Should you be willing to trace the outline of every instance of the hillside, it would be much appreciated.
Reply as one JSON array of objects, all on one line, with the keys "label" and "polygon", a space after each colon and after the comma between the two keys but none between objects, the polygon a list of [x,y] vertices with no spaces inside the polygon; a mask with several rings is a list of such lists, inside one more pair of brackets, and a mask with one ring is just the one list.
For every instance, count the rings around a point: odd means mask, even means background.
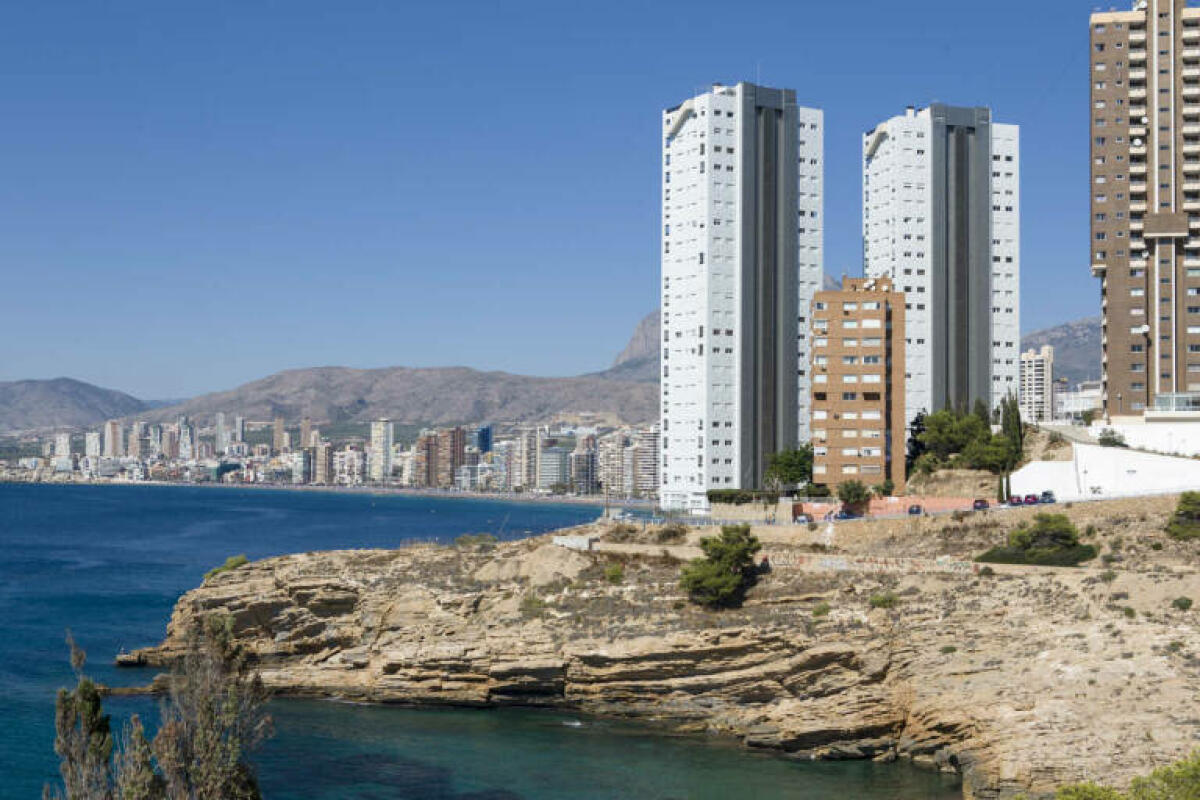
[{"label": "hillside", "polygon": [[1055,348],[1054,372],[1056,378],[1065,378],[1071,387],[1084,380],[1096,380],[1100,378],[1101,350],[1100,317],[1089,317],[1031,333],[1023,337],[1021,344],[1023,350],[1038,349],[1047,343]]},{"label": "hillside", "polygon": [[48,380],[26,380],[0,383],[0,432],[11,432],[58,426],[74,427],[95,425],[107,419],[136,413],[146,408],[143,402],[127,394],[67,378]]},{"label": "hillside", "polygon": [[483,372],[464,367],[353,369],[338,366],[284,371],[227,391],[209,394],[139,415],[149,421],[169,421],[183,414],[202,417],[221,411],[263,421],[279,414],[291,422],[307,415],[315,420],[338,422],[363,422],[382,417],[401,423],[434,425],[486,420],[509,422],[543,420],[560,413],[585,412],[613,415],[628,423],[647,422],[658,415],[658,393],[655,385],[601,377],[545,378],[515,375],[502,372]]}]

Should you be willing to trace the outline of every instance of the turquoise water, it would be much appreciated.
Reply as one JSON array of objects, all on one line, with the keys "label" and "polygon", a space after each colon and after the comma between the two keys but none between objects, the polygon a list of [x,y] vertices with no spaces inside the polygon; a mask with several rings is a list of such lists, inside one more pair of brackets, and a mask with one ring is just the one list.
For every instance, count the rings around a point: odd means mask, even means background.
[{"label": "turquoise water", "polygon": [[[577,506],[352,494],[168,487],[0,486],[0,678],[5,722],[0,731],[0,798],[35,798],[57,769],[53,753],[53,692],[72,681],[62,637],[68,626],[92,657],[87,671],[102,682],[118,685],[144,683],[149,673],[115,670],[110,663],[116,651],[158,642],[176,597],[198,583],[204,571],[237,552],[255,558],[290,552],[349,547],[390,547],[412,538],[448,540],[462,533],[489,531],[511,538],[593,519],[596,509]],[[267,798],[409,798],[425,800],[591,798],[849,798],[910,800],[959,796],[945,778],[899,765],[798,763],[743,751],[726,743],[675,737],[646,726],[540,711],[427,710],[362,706],[326,701],[279,700],[271,704],[278,734],[256,758]],[[118,718],[135,711],[154,717],[151,700],[111,698],[107,706]]]}]

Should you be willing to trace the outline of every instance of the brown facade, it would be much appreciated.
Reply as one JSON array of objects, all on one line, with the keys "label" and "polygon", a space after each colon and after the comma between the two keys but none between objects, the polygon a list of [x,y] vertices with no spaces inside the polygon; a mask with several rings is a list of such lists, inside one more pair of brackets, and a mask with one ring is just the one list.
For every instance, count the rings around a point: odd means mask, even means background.
[{"label": "brown facade", "polygon": [[437,460],[437,485],[444,488],[453,487],[457,471],[465,462],[466,433],[464,428],[459,427],[438,430],[437,438],[438,455]]},{"label": "brown facade", "polygon": [[846,279],[840,291],[821,291],[815,295],[812,316],[812,443],[814,447],[814,481],[834,489],[843,482],[856,480],[873,487],[890,478],[897,493],[905,487],[905,318],[903,293],[895,292],[890,278]]},{"label": "brown facade", "polygon": [[1149,0],[1143,10],[1092,14],[1090,23],[1091,254],[1092,274],[1102,279],[1103,404],[1107,416],[1140,415],[1160,394],[1200,391],[1200,9],[1185,8],[1185,0]]}]

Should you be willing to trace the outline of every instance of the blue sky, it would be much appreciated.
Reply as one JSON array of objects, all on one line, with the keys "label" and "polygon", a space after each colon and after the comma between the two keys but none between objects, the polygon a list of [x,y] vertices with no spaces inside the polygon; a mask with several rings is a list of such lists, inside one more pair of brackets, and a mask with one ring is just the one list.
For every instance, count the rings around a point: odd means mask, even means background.
[{"label": "blue sky", "polygon": [[1018,0],[1002,4],[938,0],[835,2],[492,2],[7,3],[0,12],[0,380],[66,375],[155,399],[228,388],[281,369],[308,366],[461,365],[543,375],[573,374],[605,368],[639,319],[657,305],[660,111],[713,82],[748,80],[796,88],[801,103],[826,110],[826,271],[836,275],[861,271],[860,135],[886,116],[932,101],[992,106],[996,120],[1023,126],[1022,327],[1027,331],[1098,312],[1099,288],[1087,271],[1087,2]]}]

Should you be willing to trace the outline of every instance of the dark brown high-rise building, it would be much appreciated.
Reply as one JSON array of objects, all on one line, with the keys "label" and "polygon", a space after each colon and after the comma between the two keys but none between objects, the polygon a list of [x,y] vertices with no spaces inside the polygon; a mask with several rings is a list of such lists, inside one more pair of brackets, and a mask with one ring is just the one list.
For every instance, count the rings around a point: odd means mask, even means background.
[{"label": "dark brown high-rise building", "polygon": [[457,471],[465,462],[466,432],[461,426],[439,430],[437,436],[437,485],[444,488],[454,486]]},{"label": "dark brown high-rise building", "polygon": [[1103,405],[1107,416],[1138,415],[1170,395],[1200,392],[1200,8],[1187,8],[1185,0],[1138,0],[1131,11],[1095,13],[1091,17],[1091,260],[1093,276],[1101,278]]},{"label": "dark brown high-rise building", "polygon": [[432,487],[437,486],[438,472],[438,434],[433,431],[422,431],[414,445],[413,462],[413,475],[412,484],[418,487]]}]

